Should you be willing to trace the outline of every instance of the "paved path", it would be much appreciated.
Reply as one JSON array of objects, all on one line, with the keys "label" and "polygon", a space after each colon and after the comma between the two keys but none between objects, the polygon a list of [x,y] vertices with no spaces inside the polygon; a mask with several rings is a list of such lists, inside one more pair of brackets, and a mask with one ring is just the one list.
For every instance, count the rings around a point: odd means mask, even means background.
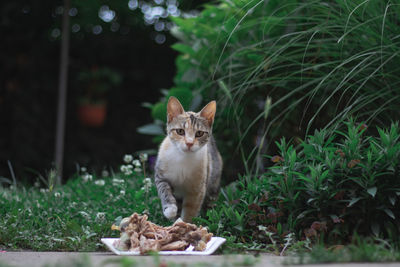
[{"label": "paved path", "polygon": [[[268,254],[262,254],[258,257],[247,255],[224,255],[202,256],[161,256],[158,258],[154,256],[141,256],[121,257],[108,252],[83,253],[71,252],[2,252],[0,255],[0,266],[26,266],[30,267],[57,266],[63,267],[70,266],[82,266],[86,267],[93,266],[135,266],[139,267],[143,266],[148,267],[185,266],[201,266],[203,267],[214,266],[218,267],[235,266],[274,267],[281,266],[284,258]],[[376,263],[372,264],[331,264],[325,266],[334,267],[341,267],[345,266],[352,267],[356,267],[363,266],[367,267],[384,266],[393,266],[400,267],[400,263]],[[310,265],[313,267],[321,265]],[[307,265],[300,265],[302,267]]]}]

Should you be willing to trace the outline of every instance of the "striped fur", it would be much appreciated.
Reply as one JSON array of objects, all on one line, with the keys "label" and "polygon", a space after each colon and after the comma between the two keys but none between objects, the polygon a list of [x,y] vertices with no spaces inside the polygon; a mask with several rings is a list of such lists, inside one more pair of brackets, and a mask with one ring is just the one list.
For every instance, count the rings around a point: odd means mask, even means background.
[{"label": "striped fur", "polygon": [[215,100],[211,102],[202,109],[199,113],[190,112],[185,112],[178,100],[172,96],[168,102],[168,109],[167,136],[162,143],[159,149],[155,170],[155,182],[162,205],[164,216],[172,220],[176,218],[181,209],[181,219],[187,222],[191,221],[193,217],[197,216],[202,206],[208,206],[218,197],[222,167],[222,159],[219,153],[214,139],[212,135],[212,126],[215,114],[216,105]]}]

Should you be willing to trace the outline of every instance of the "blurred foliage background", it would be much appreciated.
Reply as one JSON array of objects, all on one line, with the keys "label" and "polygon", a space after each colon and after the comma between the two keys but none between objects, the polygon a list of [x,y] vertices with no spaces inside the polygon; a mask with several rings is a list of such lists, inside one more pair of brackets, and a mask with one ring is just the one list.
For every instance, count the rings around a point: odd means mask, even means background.
[{"label": "blurred foliage background", "polygon": [[[203,1],[146,1],[124,0],[112,1],[100,0],[82,1],[72,0],[69,12],[71,36],[65,148],[65,178],[75,172],[77,164],[90,167],[97,171],[109,166],[116,166],[120,157],[126,153],[155,147],[150,138],[137,133],[136,128],[148,122],[152,118],[141,105],[142,102],[154,101],[160,94],[158,89],[172,86],[172,78],[175,72],[174,61],[176,54],[169,46],[176,41],[168,32],[172,25],[168,16],[191,16]],[[43,173],[51,168],[54,160],[54,148],[61,33],[61,25],[63,10],[63,1],[44,0],[44,1],[21,0],[17,1],[1,1],[0,6],[0,30],[2,38],[0,57],[2,63],[0,67],[0,176],[11,177],[6,160],[10,161],[19,180],[30,180],[33,176],[31,170]],[[92,83],[96,83],[95,99],[107,102],[107,114],[103,125],[96,127],[84,126],[77,117],[80,103],[88,94]]]},{"label": "blurred foliage background", "polygon": [[[71,45],[65,167],[68,174],[74,173],[76,164],[91,166],[96,171],[108,166],[113,166],[122,154],[156,147],[162,139],[165,122],[166,101],[172,94],[180,99],[186,109],[197,111],[210,100],[216,99],[218,103],[217,114],[214,131],[225,162],[225,182],[236,180],[237,173],[260,174],[273,163],[262,156],[279,153],[274,142],[285,136],[296,145],[316,129],[326,129],[332,134],[350,117],[373,126],[386,127],[400,118],[399,65],[399,1],[355,1],[331,0],[327,1],[277,0],[223,0],[214,2],[165,0],[73,1],[68,11],[71,21]],[[53,152],[61,19],[63,9],[61,1],[44,1],[39,4],[33,1],[7,2],[1,3],[3,43],[0,89],[0,116],[3,127],[0,149],[0,169],[2,175],[8,176],[7,159],[19,173],[29,168],[40,171],[51,168]],[[105,124],[99,127],[84,126],[76,117],[82,102],[105,103],[107,107]]]}]

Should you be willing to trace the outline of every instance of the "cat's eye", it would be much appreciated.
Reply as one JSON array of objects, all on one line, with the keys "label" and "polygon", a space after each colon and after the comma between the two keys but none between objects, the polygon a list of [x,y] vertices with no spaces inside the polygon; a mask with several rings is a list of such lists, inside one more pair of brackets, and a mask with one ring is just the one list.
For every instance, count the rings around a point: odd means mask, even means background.
[{"label": "cat's eye", "polygon": [[202,131],[198,131],[195,133],[195,137],[202,137],[204,134],[204,132]]},{"label": "cat's eye", "polygon": [[185,135],[185,130],[183,129],[176,129],[177,134],[180,135]]}]

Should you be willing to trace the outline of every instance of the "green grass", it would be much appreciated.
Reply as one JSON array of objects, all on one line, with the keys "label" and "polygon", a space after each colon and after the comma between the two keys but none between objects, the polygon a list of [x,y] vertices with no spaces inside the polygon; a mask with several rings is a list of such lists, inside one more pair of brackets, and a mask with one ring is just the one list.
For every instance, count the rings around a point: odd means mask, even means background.
[{"label": "green grass", "polygon": [[[119,233],[111,231],[110,227],[117,217],[128,217],[134,212],[142,213],[146,211],[152,221],[161,224],[166,223],[161,213],[161,209],[155,186],[151,186],[147,193],[144,187],[144,175],[133,173],[129,175],[120,174],[114,177],[94,178],[85,182],[86,174],[72,178],[67,184],[50,190],[33,187],[29,188],[21,187],[6,189],[0,186],[0,215],[0,247],[4,249],[27,249],[41,251],[88,251],[105,250],[100,241],[101,237],[118,237]],[[104,185],[98,181],[104,181]]]}]

